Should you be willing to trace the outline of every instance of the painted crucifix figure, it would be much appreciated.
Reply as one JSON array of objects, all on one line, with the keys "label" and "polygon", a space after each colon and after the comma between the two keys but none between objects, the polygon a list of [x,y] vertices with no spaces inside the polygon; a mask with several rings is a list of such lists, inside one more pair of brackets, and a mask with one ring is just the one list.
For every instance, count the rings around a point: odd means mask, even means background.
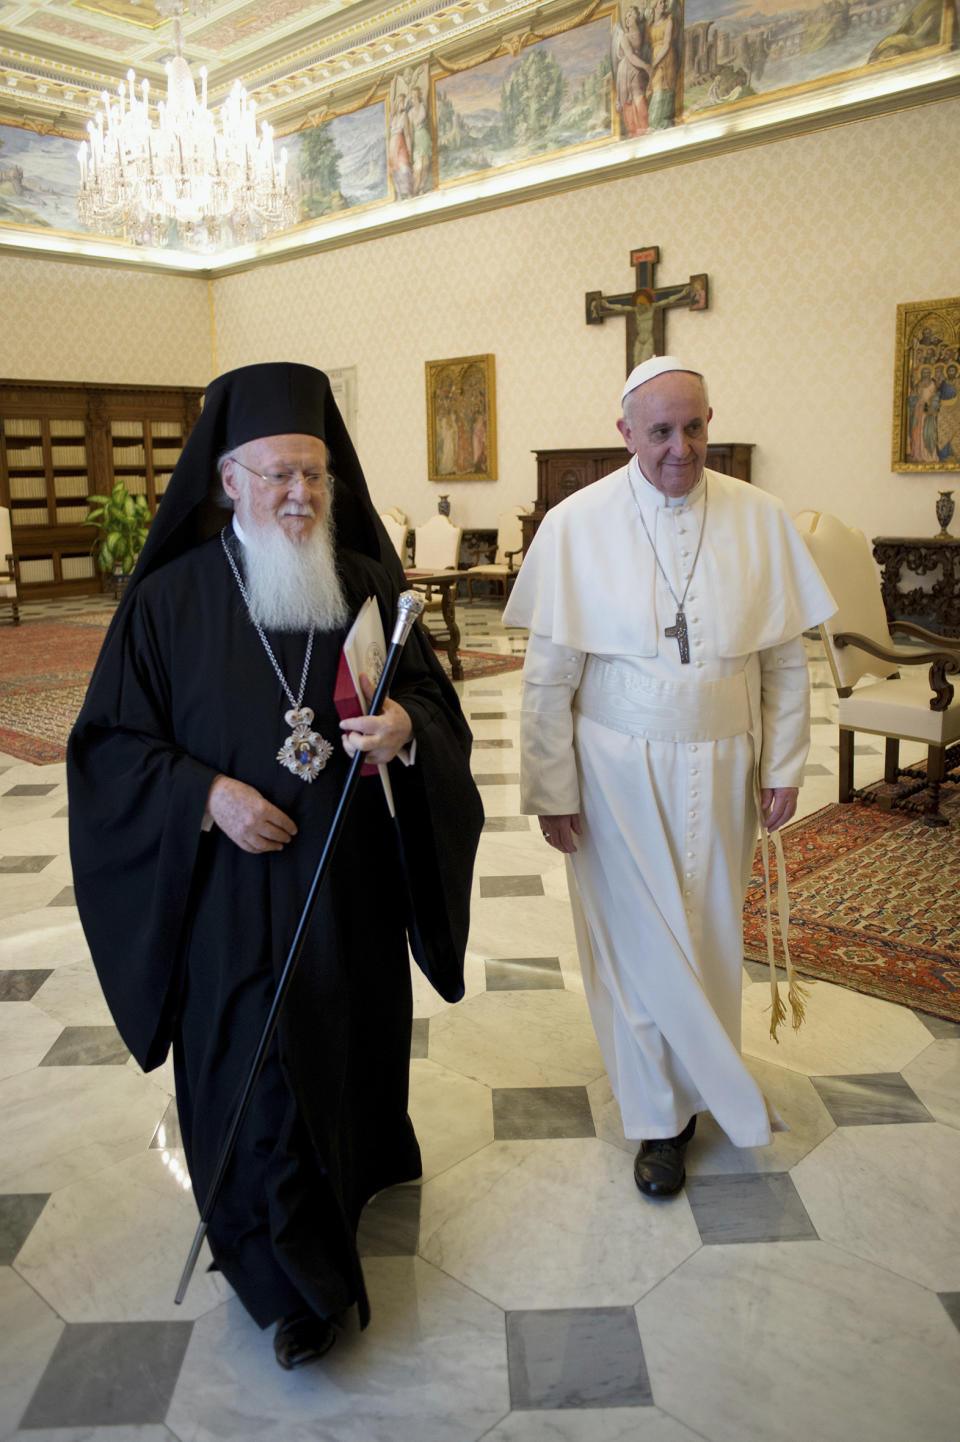
[{"label": "painted crucifix figure", "polygon": [[589,292],[585,294],[586,324],[602,324],[608,316],[623,316],[626,321],[626,374],[653,355],[665,353],[665,311],[670,308],[684,307],[693,310],[706,310],[709,303],[708,276],[704,274],[692,275],[685,284],[656,287],[655,282],[655,268],[660,259],[659,247],[653,246],[630,251],[630,262],[635,268],[636,287],[635,292],[606,297],[600,292]]}]

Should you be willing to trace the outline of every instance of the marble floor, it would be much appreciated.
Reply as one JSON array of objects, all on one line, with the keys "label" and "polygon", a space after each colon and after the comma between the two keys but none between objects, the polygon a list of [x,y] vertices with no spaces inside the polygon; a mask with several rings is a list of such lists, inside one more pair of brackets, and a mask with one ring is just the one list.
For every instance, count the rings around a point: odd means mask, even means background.
[{"label": "marble floor", "polygon": [[[172,1298],[196,1220],[180,1150],[169,1066],[144,1076],[125,1052],[98,991],[72,901],[63,768],[0,760],[0,1438],[50,1442],[644,1442],[958,1442],[960,1412],[960,1027],[822,983],[813,990],[807,1026],[770,1043],[761,969],[744,970],[745,1058],[789,1126],[766,1150],[737,1152],[705,1117],[688,1152],[689,1186],[676,1201],[644,1201],[586,1011],[560,859],[519,812],[516,740],[520,679],[517,671],[461,687],[475,735],[474,768],[488,816],[476,873],[466,999],[451,1008],[417,980],[411,1109],[424,1152],[423,1182],[381,1194],[364,1213],[360,1237],[374,1317],[366,1333],[350,1328],[323,1362],[287,1375],[222,1278],[199,1267],[182,1308]],[[834,696],[818,644],[811,642],[814,729],[802,809],[809,812],[836,798]],[[504,632],[494,605],[463,608],[465,647],[522,652],[523,634]],[[858,747],[858,781],[880,774],[880,745]]]}]

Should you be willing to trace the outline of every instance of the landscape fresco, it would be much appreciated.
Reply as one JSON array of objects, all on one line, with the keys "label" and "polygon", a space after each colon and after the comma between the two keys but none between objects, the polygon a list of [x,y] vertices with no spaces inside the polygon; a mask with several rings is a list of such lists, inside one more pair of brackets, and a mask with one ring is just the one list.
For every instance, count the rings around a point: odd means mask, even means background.
[{"label": "landscape fresco", "polygon": [[433,188],[433,137],[430,103],[429,66],[425,63],[397,72],[390,81],[388,163],[395,197],[402,200],[425,193]]},{"label": "landscape fresco", "polygon": [[386,104],[381,102],[286,137],[281,143],[287,150],[291,176],[300,187],[300,219],[305,220],[389,199],[386,133]]},{"label": "landscape fresco", "polygon": [[684,39],[685,117],[708,108],[805,86],[874,64],[915,59],[941,45],[949,35],[949,15],[952,0],[686,0]]},{"label": "landscape fresco", "polygon": [[77,140],[51,134],[41,136],[32,131],[10,126],[0,126],[0,223],[42,227],[86,233],[77,216],[76,199],[80,176],[77,157],[79,145]]},{"label": "landscape fresco", "polygon": [[440,184],[473,173],[521,162],[542,154],[613,136],[610,52],[610,20],[605,18],[526,47],[518,57],[505,56],[435,82],[438,172]]}]

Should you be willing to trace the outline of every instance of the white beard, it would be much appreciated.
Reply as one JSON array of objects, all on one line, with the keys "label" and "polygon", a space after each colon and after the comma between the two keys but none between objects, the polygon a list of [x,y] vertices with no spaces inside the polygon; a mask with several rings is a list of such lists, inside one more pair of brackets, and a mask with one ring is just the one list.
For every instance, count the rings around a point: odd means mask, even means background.
[{"label": "white beard", "polygon": [[337,571],[333,542],[332,514],[329,508],[308,537],[299,542],[291,539],[278,524],[262,528],[249,515],[243,524],[246,582],[251,618],[265,629],[279,631],[334,630],[346,624],[349,612]]}]

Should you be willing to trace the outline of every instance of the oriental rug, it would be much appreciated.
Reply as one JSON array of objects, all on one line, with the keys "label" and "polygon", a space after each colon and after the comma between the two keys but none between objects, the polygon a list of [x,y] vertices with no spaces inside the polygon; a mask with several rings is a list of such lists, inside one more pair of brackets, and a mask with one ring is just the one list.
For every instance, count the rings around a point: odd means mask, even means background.
[{"label": "oriental rug", "polygon": [[[950,827],[928,828],[917,815],[859,804],[831,805],[783,829],[790,899],[790,950],[798,972],[919,1010],[960,1022],[960,794],[952,789],[941,795],[941,809],[951,822]],[[766,961],[764,893],[759,850],[744,910],[746,960]]]},{"label": "oriental rug", "polygon": [[[0,625],[0,753],[37,765],[63,761],[69,733],[82,704],[90,676],[115,607],[110,604],[82,609],[74,616],[65,616],[52,620],[25,620],[18,626]],[[459,653],[464,669],[464,680],[489,677],[522,667],[523,657],[465,650]],[[445,653],[439,656],[449,671]]]},{"label": "oriental rug", "polygon": [[[463,681],[487,678],[522,668],[525,658],[521,655],[507,655],[500,653],[486,653],[460,649],[457,653],[463,667]],[[442,650],[435,653],[449,676],[450,670],[448,657]]]},{"label": "oriental rug", "polygon": [[0,628],[0,752],[40,765],[64,760],[67,736],[78,713],[113,610],[113,607],[81,612],[75,617],[46,621],[37,620]]}]

